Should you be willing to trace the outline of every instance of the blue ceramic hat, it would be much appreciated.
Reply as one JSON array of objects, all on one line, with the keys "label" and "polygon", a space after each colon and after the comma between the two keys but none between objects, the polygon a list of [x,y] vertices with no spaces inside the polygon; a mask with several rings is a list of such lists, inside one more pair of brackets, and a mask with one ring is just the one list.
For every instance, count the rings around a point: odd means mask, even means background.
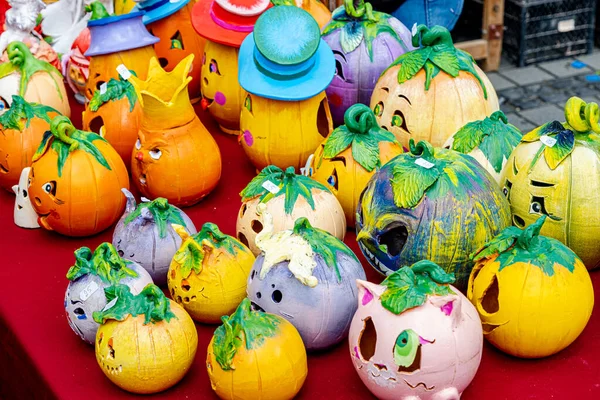
[{"label": "blue ceramic hat", "polygon": [[138,4],[134,7],[133,11],[144,11],[143,22],[145,25],[167,17],[178,11],[188,4],[190,0],[139,0]]},{"label": "blue ceramic hat", "polygon": [[128,14],[113,16],[97,19],[89,20],[87,25],[90,30],[91,39],[89,48],[84,54],[86,57],[109,54],[147,46],[157,43],[160,39],[150,34],[142,22],[143,12],[134,12]]},{"label": "blue ceramic hat", "polygon": [[240,47],[238,60],[240,85],[248,92],[266,98],[285,101],[299,101],[313,97],[324,90],[331,82],[335,73],[335,60],[332,50],[321,38],[319,26],[312,16],[301,8],[289,6],[278,6],[265,11],[256,22],[253,33],[247,36]]}]

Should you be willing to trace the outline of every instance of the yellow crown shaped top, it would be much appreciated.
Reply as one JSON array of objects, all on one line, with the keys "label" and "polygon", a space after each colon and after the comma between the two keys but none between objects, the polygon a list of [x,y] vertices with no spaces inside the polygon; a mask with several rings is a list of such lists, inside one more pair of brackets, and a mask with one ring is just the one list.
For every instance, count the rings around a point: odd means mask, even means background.
[{"label": "yellow crown shaped top", "polygon": [[196,116],[195,112],[189,98],[187,87],[192,78],[188,76],[195,55],[191,54],[185,58],[170,72],[166,72],[160,65],[156,57],[151,58],[146,81],[132,75],[129,79],[136,91],[143,113],[142,127],[151,130],[175,128],[191,122]]}]

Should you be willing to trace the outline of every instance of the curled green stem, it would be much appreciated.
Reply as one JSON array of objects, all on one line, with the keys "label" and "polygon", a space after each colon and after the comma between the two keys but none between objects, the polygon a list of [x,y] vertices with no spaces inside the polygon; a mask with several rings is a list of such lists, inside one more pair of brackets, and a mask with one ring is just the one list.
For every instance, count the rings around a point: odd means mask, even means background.
[{"label": "curled green stem", "polygon": [[489,117],[491,120],[496,122],[501,121],[505,124],[509,123],[508,122],[508,120],[505,114],[500,110],[499,110],[495,112]]},{"label": "curled green stem", "polygon": [[431,280],[439,284],[450,284],[455,282],[454,274],[446,273],[440,266],[433,262],[428,260],[421,260],[410,267],[414,273],[424,276],[428,276]]},{"label": "curled green stem", "polygon": [[420,156],[426,159],[432,158],[434,153],[434,149],[432,145],[426,141],[420,141],[415,145],[414,139],[410,139],[409,146],[411,154],[416,156]]},{"label": "curled green stem", "polygon": [[374,20],[373,10],[371,4],[362,0],[344,0],[344,4],[345,10],[348,15],[358,19],[366,15],[368,20]]},{"label": "curled green stem", "polygon": [[527,250],[531,250],[537,245],[538,241],[538,237],[542,227],[546,219],[546,215],[543,215],[538,218],[536,222],[530,225],[524,229],[517,239],[516,245],[523,249]]},{"label": "curled green stem", "polygon": [[70,146],[69,152],[76,150],[80,143],[73,139],[69,136],[77,130],[72,124],[68,117],[64,116],[56,116],[52,121],[50,125],[50,129],[55,138],[62,141]]},{"label": "curled green stem", "polygon": [[351,132],[360,133],[368,133],[371,128],[377,126],[377,122],[374,113],[368,106],[359,103],[352,106],[347,110],[344,116],[344,122],[346,126]]}]

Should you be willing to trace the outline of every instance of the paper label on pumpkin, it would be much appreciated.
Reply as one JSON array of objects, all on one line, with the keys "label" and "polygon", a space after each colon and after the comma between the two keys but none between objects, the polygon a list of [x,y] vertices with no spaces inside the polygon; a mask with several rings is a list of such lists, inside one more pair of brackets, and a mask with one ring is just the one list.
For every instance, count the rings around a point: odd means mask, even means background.
[{"label": "paper label on pumpkin", "polygon": [[540,140],[544,145],[548,147],[552,147],[556,144],[557,140],[554,138],[547,135],[544,135],[540,137]]},{"label": "paper label on pumpkin", "polygon": [[436,165],[420,157],[415,160],[415,164],[419,165],[421,167],[426,169],[430,169]]},{"label": "paper label on pumpkin", "polygon": [[130,76],[131,78],[131,73],[124,64],[120,64],[116,69],[120,76],[125,80],[129,80]]},{"label": "paper label on pumpkin", "polygon": [[115,306],[119,298],[117,297],[116,297],[108,303],[106,305],[102,310],[101,312],[103,312],[110,309]]},{"label": "paper label on pumpkin", "polygon": [[273,194],[277,194],[279,192],[280,188],[272,182],[268,180],[262,184],[263,189],[264,188]]},{"label": "paper label on pumpkin", "polygon": [[103,95],[107,92],[107,83],[105,82],[101,84],[99,90],[100,90],[100,94]]},{"label": "paper label on pumpkin", "polygon": [[99,285],[96,282],[92,281],[80,292],[80,299],[81,301],[85,301],[94,293],[99,289]]}]

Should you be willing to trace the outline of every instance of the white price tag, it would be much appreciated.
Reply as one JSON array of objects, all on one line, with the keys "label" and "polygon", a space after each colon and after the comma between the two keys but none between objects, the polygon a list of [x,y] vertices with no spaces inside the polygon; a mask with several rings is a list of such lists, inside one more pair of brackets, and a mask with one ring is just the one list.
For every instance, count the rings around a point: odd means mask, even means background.
[{"label": "white price tag", "polygon": [[100,94],[102,95],[106,93],[107,91],[107,83],[105,82],[101,84],[100,89]]},{"label": "white price tag", "polygon": [[413,23],[415,24],[413,25],[411,30],[412,36],[415,36],[417,33],[417,23]]},{"label": "white price tag", "polygon": [[94,293],[99,289],[99,285],[96,282],[92,281],[80,292],[80,297],[81,301],[85,301]]},{"label": "white price tag", "polygon": [[540,137],[540,141],[546,146],[548,147],[552,147],[556,144],[557,140],[556,139],[546,135],[544,135]]},{"label": "white price tag", "polygon": [[120,64],[116,69],[119,74],[123,79],[127,80],[131,77],[131,73],[124,64]]},{"label": "white price tag", "polygon": [[430,169],[436,165],[422,158],[417,158],[414,163],[426,169]]},{"label": "white price tag", "polygon": [[262,185],[263,189],[264,188],[273,194],[277,194],[279,192],[280,188],[272,182],[270,181],[265,181]]},{"label": "white price tag", "polygon": [[118,297],[116,297],[108,303],[106,305],[101,311],[103,312],[110,309],[111,308],[117,303],[118,299]]}]

